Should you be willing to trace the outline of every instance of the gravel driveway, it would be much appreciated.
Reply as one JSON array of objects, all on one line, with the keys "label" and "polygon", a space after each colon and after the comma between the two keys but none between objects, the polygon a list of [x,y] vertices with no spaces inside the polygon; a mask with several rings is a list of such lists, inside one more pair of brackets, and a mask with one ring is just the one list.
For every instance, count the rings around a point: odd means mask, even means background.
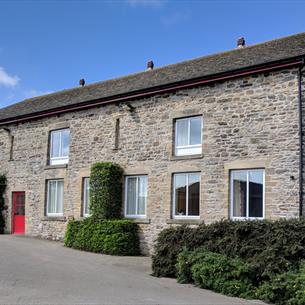
[{"label": "gravel driveway", "polygon": [[155,304],[190,305],[194,304],[233,305],[243,304],[247,305],[264,304],[258,301],[248,301],[224,296],[188,285],[177,284],[174,279],[156,278],[150,276],[150,259],[146,257],[115,257],[83,252],[66,248],[60,243],[31,238],[8,235],[0,235],[0,304],[121,304]]}]

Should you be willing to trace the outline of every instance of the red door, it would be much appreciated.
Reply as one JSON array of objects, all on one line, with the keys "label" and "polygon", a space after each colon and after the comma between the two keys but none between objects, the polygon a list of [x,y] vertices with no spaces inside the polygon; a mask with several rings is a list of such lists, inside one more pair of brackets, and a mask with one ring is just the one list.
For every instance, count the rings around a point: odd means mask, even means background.
[{"label": "red door", "polygon": [[15,234],[24,234],[25,232],[25,193],[23,192],[13,192],[13,222],[12,233]]}]

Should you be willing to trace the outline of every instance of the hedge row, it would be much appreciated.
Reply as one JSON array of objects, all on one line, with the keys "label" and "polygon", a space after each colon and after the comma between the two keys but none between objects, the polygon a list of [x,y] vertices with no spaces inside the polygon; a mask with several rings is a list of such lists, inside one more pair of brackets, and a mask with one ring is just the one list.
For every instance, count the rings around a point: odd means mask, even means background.
[{"label": "hedge row", "polygon": [[137,224],[129,220],[98,220],[91,217],[79,221],[75,220],[69,221],[66,231],[65,238],[65,246],[86,251],[108,254],[115,255],[122,255],[131,256],[140,254],[138,230]]},{"label": "hedge row", "polygon": [[181,283],[193,283],[201,288],[208,289],[230,296],[254,299],[261,299],[265,301],[280,305],[305,305],[305,262],[302,262],[298,271],[291,271],[273,276],[269,281],[259,282],[256,276],[256,269],[253,264],[245,262],[239,258],[229,258],[224,255],[208,251],[204,248],[200,248],[193,251],[183,250],[178,256],[178,262],[176,266],[177,270],[177,280]]},{"label": "hedge row", "polygon": [[305,220],[291,219],[293,220],[266,221],[233,221],[227,220],[218,222],[208,225],[202,224],[196,228],[190,228],[186,226],[174,227],[165,230],[160,233],[155,246],[155,254],[153,257],[153,273],[155,276],[176,277],[177,273],[176,267],[178,255],[184,248],[191,251],[204,246],[209,251],[225,255],[230,258],[239,258],[246,262],[251,263],[256,269],[256,273],[259,281],[268,280],[276,274],[292,270],[297,270],[300,264],[301,260],[305,259]]}]

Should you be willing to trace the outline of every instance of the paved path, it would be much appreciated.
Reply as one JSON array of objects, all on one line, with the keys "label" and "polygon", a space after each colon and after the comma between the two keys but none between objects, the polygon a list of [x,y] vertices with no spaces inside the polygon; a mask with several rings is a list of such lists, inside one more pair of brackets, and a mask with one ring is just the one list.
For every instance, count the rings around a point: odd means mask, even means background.
[{"label": "paved path", "polygon": [[122,305],[133,304],[145,304],[149,305],[156,304],[178,305],[209,304],[217,305],[264,304],[258,301],[247,301],[227,297],[188,285],[177,284],[174,279],[156,278],[150,276],[150,259],[146,257],[115,257],[83,252],[66,248],[60,243],[30,238],[7,235],[0,235],[0,304],[108,304],[118,304]]}]

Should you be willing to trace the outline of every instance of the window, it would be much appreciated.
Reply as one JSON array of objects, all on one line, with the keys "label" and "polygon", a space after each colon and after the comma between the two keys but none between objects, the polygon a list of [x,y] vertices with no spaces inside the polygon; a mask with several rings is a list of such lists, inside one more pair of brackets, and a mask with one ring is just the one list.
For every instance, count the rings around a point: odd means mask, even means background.
[{"label": "window", "polygon": [[63,196],[64,186],[64,182],[61,178],[61,180],[49,180],[47,183],[47,216],[62,216],[63,214]]},{"label": "window", "polygon": [[146,217],[147,195],[147,176],[128,176],[125,180],[125,217]]},{"label": "window", "polygon": [[202,135],[202,119],[201,115],[196,117],[193,117],[181,119],[176,120],[175,129],[175,155],[178,156],[201,154],[202,152],[202,145],[201,147],[202,139],[201,141]]},{"label": "window", "polygon": [[90,200],[89,193],[90,189],[89,178],[84,178],[83,181],[83,216],[87,217],[88,216],[90,215],[89,206]]},{"label": "window", "polygon": [[231,218],[242,219],[264,218],[264,170],[260,169],[255,170],[235,170],[231,171]]},{"label": "window", "polygon": [[184,173],[182,174],[174,174],[173,178],[173,201],[174,205],[173,210],[173,218],[184,218],[186,217],[191,218],[199,218],[200,204],[200,173]]},{"label": "window", "polygon": [[50,136],[50,165],[55,165],[64,164],[68,163],[69,157],[69,150],[70,130],[68,129],[63,129],[61,130],[51,131]]}]

